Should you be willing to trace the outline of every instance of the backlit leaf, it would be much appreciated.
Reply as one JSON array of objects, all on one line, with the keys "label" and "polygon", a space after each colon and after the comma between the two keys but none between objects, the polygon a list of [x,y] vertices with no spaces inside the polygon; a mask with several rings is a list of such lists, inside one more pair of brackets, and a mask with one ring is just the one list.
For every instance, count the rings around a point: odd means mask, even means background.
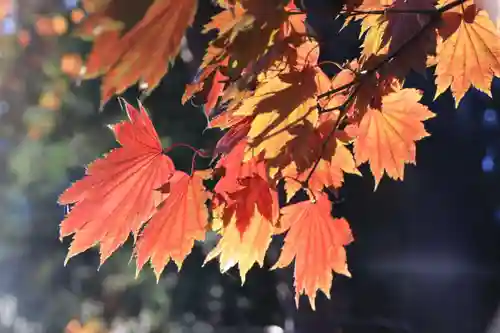
[{"label": "backlit leaf", "polygon": [[230,223],[222,230],[222,237],[214,249],[206,256],[205,263],[219,256],[220,271],[223,273],[232,267],[238,265],[241,279],[243,285],[247,273],[256,262],[261,268],[264,263],[264,258],[267,250],[271,242],[271,238],[274,228],[267,217],[266,218],[256,210],[252,214],[246,232],[242,235],[237,225],[236,216],[234,216]]},{"label": "backlit leaf", "polygon": [[435,116],[427,107],[419,103],[422,95],[417,89],[401,89],[382,97],[381,109],[369,108],[362,118],[358,125],[350,125],[346,130],[351,136],[356,137],[354,144],[355,159],[358,165],[364,162],[368,161],[375,180],[375,185],[377,187],[385,171],[392,179],[403,179],[405,163],[416,164],[415,155],[416,151],[415,142],[429,135],[426,131],[422,122]]},{"label": "backlit leaf", "polygon": [[280,256],[274,268],[282,268],[288,266],[295,259],[294,271],[295,285],[295,296],[297,307],[300,295],[305,294],[309,299],[312,308],[315,309],[315,300],[317,291],[320,290],[329,298],[332,283],[333,271],[350,277],[346,262],[346,255],[344,246],[348,245],[353,240],[349,226],[345,219],[335,219],[331,217],[331,203],[325,194],[319,194],[315,201],[305,201],[285,207],[281,211],[282,216],[281,222],[287,232],[284,245]]},{"label": "backlit leaf", "polygon": [[204,240],[208,217],[207,208],[205,203],[208,199],[208,195],[203,185],[202,178],[195,173],[191,176],[181,171],[176,171],[162,190],[167,195],[150,221],[146,225],[137,242],[135,249],[138,273],[149,259],[158,279],[165,267],[171,259],[180,269],[185,258],[191,251],[195,240]]},{"label": "backlit leaf", "polygon": [[[180,1],[166,0],[154,0],[145,13],[144,17],[129,30],[122,34],[121,29],[99,29],[95,26],[93,31],[98,31],[93,47],[88,59],[85,77],[90,78],[103,75],[103,80],[101,88],[102,94],[101,98],[103,103],[107,102],[113,95],[122,93],[130,86],[139,81],[147,93],[155,88],[168,70],[169,62],[173,60],[179,51],[181,40],[188,26],[192,23],[196,9],[197,4],[196,0],[184,0]],[[158,44],[158,40],[165,41]],[[122,6],[127,6],[122,1]]]},{"label": "backlit leaf", "polygon": [[444,25],[438,30],[443,41],[438,47],[436,72],[436,83],[437,87],[436,96],[440,95],[450,87],[457,105],[471,86],[491,96],[491,84],[493,77],[500,75],[500,36],[495,26],[484,11],[477,11],[476,5],[470,5],[464,10],[459,6],[443,15]]},{"label": "backlit leaf", "polygon": [[88,166],[86,175],[83,179],[76,182],[59,197],[59,204],[74,205],[60,226],[60,236],[64,237],[73,234],[73,240],[70,247],[67,259],[90,248],[95,244],[99,242],[101,258],[101,264],[120,246],[124,243],[132,232],[136,237],[140,228],[152,215],[161,198],[161,194],[155,190],[168,181],[174,171],[174,166],[170,158],[163,154],[163,150],[157,134],[145,109],[141,106],[139,110],[128,104],[124,104],[130,120],[111,126],[117,141],[123,146],[112,151],[104,157],[95,161]]}]

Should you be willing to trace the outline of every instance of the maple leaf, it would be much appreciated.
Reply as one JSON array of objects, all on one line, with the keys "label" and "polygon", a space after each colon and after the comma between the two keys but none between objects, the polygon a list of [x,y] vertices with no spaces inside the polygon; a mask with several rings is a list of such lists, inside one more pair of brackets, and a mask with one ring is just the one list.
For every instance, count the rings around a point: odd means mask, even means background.
[{"label": "maple leaf", "polygon": [[236,220],[236,225],[241,234],[245,234],[255,209],[270,223],[274,221],[277,217],[277,213],[276,215],[272,209],[278,207],[278,196],[277,191],[270,186],[267,180],[257,175],[256,176],[250,177],[240,180],[240,188],[236,191],[229,194],[229,206],[234,208]]},{"label": "maple leaf", "polygon": [[316,70],[311,67],[305,67],[300,71],[283,72],[279,67],[262,75],[261,82],[251,97],[245,99],[239,108],[234,112],[234,116],[253,116],[248,135],[250,149],[246,159],[264,152],[264,158],[269,159],[276,157],[284,145],[294,137],[291,130],[296,127],[309,123],[314,125],[318,119],[316,96],[318,91],[316,83]]},{"label": "maple leaf", "polygon": [[162,190],[167,196],[151,219],[146,225],[137,242],[135,250],[138,273],[149,259],[158,280],[165,266],[172,260],[180,269],[185,258],[191,251],[195,240],[204,240],[208,217],[207,208],[205,204],[209,197],[202,183],[203,179],[196,173],[191,176],[181,171],[176,171]]},{"label": "maple leaf", "polygon": [[98,242],[100,246],[100,260],[101,264],[120,246],[125,242],[131,232],[136,235],[141,227],[152,215],[157,204],[161,199],[160,193],[154,191],[164,184],[171,176],[175,168],[170,158],[163,154],[163,150],[158,136],[145,109],[141,105],[139,111],[125,101],[125,108],[130,120],[111,126],[117,141],[123,146],[112,151],[103,158],[96,160],[87,167],[86,177],[76,182],[59,197],[59,205],[75,204],[60,226],[60,238],[73,234],[73,239],[66,260],[75,255],[88,249]]},{"label": "maple leaf", "polygon": [[219,69],[214,74],[212,85],[208,93],[207,97],[207,101],[205,105],[205,115],[210,116],[218,101],[218,100],[222,93],[225,87],[225,83],[224,81],[228,79]]},{"label": "maple leaf", "polygon": [[213,30],[218,30],[217,37],[210,42],[205,55],[200,66],[200,72],[197,79],[187,87],[186,92],[183,97],[184,102],[203,88],[202,82],[213,75],[214,72],[220,68],[224,67],[228,73],[230,78],[239,77],[242,71],[250,65],[250,63],[257,61],[267,51],[269,41],[274,33],[280,26],[282,19],[276,9],[271,10],[278,14],[268,21],[242,5],[238,3],[212,17],[211,21],[204,26],[203,33],[207,33]]},{"label": "maple leaf", "polygon": [[375,179],[375,187],[377,187],[385,171],[393,179],[403,179],[405,163],[416,163],[415,156],[416,151],[415,142],[429,135],[426,131],[422,122],[435,116],[427,107],[419,103],[422,95],[417,89],[403,89],[399,89],[382,97],[381,109],[369,108],[360,121],[358,125],[350,125],[345,129],[349,135],[356,138],[354,145],[355,158],[358,165],[369,160],[370,167]]},{"label": "maple leaf", "polygon": [[272,239],[273,232],[274,228],[268,219],[255,210],[252,215],[246,231],[242,235],[238,227],[237,217],[233,216],[232,220],[221,230],[222,236],[215,248],[210,251],[205,260],[205,264],[219,256],[220,271],[224,273],[232,267],[238,264],[242,284],[244,284],[247,273],[256,262],[262,268],[266,252]]},{"label": "maple leaf", "polygon": [[[197,93],[207,90],[208,92],[206,99],[205,109],[205,113],[208,118],[211,114],[217,103],[219,98],[223,91],[226,85],[226,82],[229,78],[222,73],[221,66],[227,66],[227,58],[218,63],[212,64],[204,68],[195,80],[195,81],[187,85],[181,100],[183,104],[184,104]],[[206,81],[209,77],[212,77],[211,85],[207,88],[205,87]],[[210,52],[210,50],[206,52]]]},{"label": "maple leaf", "polygon": [[[169,0],[154,0],[142,19],[129,30],[123,33],[119,30],[101,30],[94,28],[98,33],[88,60],[84,77],[89,78],[103,75],[103,81],[101,87],[102,94],[101,99],[103,104],[107,102],[112,95],[121,93],[136,82],[141,81],[141,88],[145,88],[145,92],[149,92],[155,88],[168,70],[168,64],[178,53],[184,32],[193,21],[197,4],[196,0],[184,0],[179,3]],[[158,38],[167,42],[157,44]]]},{"label": "maple leaf", "polygon": [[[306,163],[301,165],[292,162],[282,173],[285,180],[285,184],[286,202],[289,202],[294,195],[302,188],[302,184],[307,178],[317,159],[319,158],[317,165],[308,182],[308,190],[313,192],[312,197],[316,193],[320,193],[325,188],[340,188],[344,180],[344,173],[362,175],[357,168],[355,161],[351,152],[343,141],[344,132],[340,131],[328,142],[323,152],[321,152],[323,144],[330,130],[331,126],[323,126],[310,142],[308,152],[302,151],[302,157],[306,159]],[[298,141],[303,141],[303,137],[298,137]],[[315,144],[311,143],[315,140]],[[307,193],[311,196],[310,192]]]},{"label": "maple leaf", "polygon": [[345,219],[334,219],[331,215],[331,204],[326,194],[319,194],[314,201],[305,201],[287,206],[281,210],[281,222],[284,230],[288,230],[283,248],[279,258],[273,268],[280,268],[287,267],[295,259],[294,277],[295,281],[295,297],[297,308],[300,295],[304,294],[308,296],[312,309],[315,310],[315,301],[317,290],[320,290],[329,298],[332,281],[332,270],[340,274],[350,276],[346,262],[345,246],[352,242],[353,238],[348,224]]},{"label": "maple leaf", "polygon": [[436,73],[436,98],[450,87],[457,106],[471,86],[491,96],[491,84],[493,77],[500,75],[500,38],[495,26],[484,11],[477,11],[475,5],[469,5],[464,11],[460,5],[443,14],[443,23],[438,31],[442,41],[438,47]]},{"label": "maple leaf", "polygon": [[276,190],[268,180],[265,164],[257,157],[247,161],[243,161],[243,157],[247,146],[246,140],[241,140],[231,151],[231,152],[220,159],[216,167],[218,169],[223,169],[223,174],[221,178],[214,187],[214,193],[218,194],[219,200],[214,206],[223,205],[224,207],[221,214],[224,221],[230,221],[235,216],[236,220],[235,224],[243,236],[256,209],[265,218],[272,224],[277,220],[278,215],[275,209],[278,207],[278,195]]},{"label": "maple leaf", "polygon": [[215,193],[229,193],[234,192],[241,188],[240,180],[253,177],[254,175],[258,175],[265,179],[266,175],[265,167],[263,163],[259,163],[258,157],[256,157],[247,161],[243,161],[247,144],[246,139],[243,139],[231,149],[231,151],[221,158],[216,165],[216,169],[223,169],[223,175],[214,188]]}]

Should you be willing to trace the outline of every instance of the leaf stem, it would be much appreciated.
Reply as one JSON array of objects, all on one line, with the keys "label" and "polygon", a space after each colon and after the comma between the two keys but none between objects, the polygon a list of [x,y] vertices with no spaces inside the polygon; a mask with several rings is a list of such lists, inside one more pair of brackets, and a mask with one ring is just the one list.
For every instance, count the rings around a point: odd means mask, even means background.
[{"label": "leaf stem", "polygon": [[201,150],[198,149],[188,144],[184,143],[175,143],[170,146],[166,148],[163,149],[163,153],[166,154],[173,150],[173,149],[182,147],[187,148],[191,150],[197,155],[204,158],[209,158],[210,156]]},{"label": "leaf stem", "polygon": [[203,158],[210,158],[211,156],[202,151],[188,144],[184,143],[175,143],[170,146],[166,148],[163,149],[163,154],[166,154],[176,148],[181,148],[179,147],[187,148],[194,152],[191,163],[191,170],[190,174],[193,175],[194,171],[195,171],[196,157],[199,156]]}]

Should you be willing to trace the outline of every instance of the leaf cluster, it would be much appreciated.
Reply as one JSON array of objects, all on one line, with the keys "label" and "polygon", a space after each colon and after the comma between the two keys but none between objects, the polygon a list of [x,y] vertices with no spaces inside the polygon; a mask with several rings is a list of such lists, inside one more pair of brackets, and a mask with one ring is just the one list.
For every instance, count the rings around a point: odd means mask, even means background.
[{"label": "leaf cluster", "polygon": [[[225,133],[208,156],[213,159],[212,168],[199,171],[194,164],[190,174],[176,169],[173,162],[165,153],[182,144],[164,148],[145,109],[122,102],[129,116],[127,121],[110,126],[121,146],[88,166],[86,176],[61,195],[59,203],[73,206],[60,227],[61,237],[74,235],[68,258],[99,244],[102,264],[132,233],[135,243],[134,255],[138,272],[149,261],[158,277],[171,260],[180,268],[196,241],[202,241],[207,231],[216,231],[221,237],[216,247],[207,255],[206,262],[218,258],[222,272],[237,265],[242,279],[255,263],[262,266],[267,249],[275,235],[286,233],[284,247],[273,269],[288,267],[294,260],[296,301],[302,293],[307,295],[313,308],[317,291],[330,295],[333,272],[349,276],[345,247],[354,240],[348,222],[343,218],[332,218],[329,196],[343,186],[345,174],[361,175],[358,166],[368,162],[377,187],[384,174],[395,180],[403,180],[405,164],[416,164],[416,142],[428,136],[423,122],[435,116],[421,101],[422,91],[404,87],[404,80],[411,71],[422,73],[433,67],[437,97],[450,89],[457,105],[472,86],[489,95],[492,78],[500,74],[500,43],[497,27],[481,0],[345,0],[330,17],[345,17],[345,25],[358,21],[361,26],[362,49],[359,58],[339,65],[339,72],[332,77],[327,76],[318,61],[321,47],[306,25],[307,9],[297,7],[293,0],[218,0],[221,10],[205,26],[203,32],[215,31],[215,37],[210,41],[195,80],[186,87],[183,103],[202,92],[207,96],[205,111],[209,128],[221,128]],[[125,0],[85,0],[88,15],[79,28],[80,35],[93,41],[93,48],[86,62],[85,78],[102,77],[102,103],[138,82],[148,93],[168,71],[168,63],[178,54],[184,32],[194,20],[196,0],[156,0],[141,2]],[[284,206],[279,205],[281,185],[285,187]],[[291,200],[300,192],[307,195],[306,201]],[[210,189],[204,184],[209,178],[217,184]],[[191,147],[196,155],[208,155]]]}]

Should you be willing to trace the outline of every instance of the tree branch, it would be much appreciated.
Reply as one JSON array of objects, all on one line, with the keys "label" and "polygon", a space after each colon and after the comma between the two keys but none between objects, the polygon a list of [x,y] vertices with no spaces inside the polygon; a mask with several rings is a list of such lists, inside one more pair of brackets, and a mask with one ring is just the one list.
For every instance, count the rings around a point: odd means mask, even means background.
[{"label": "tree branch", "polygon": [[[351,87],[362,80],[366,77],[369,76],[389,62],[403,51],[410,44],[421,36],[421,34],[429,28],[438,21],[443,13],[451,9],[464,3],[467,0],[455,0],[435,10],[427,10],[426,14],[431,15],[431,19],[415,34],[403,44],[396,50],[385,58],[372,69],[366,71],[358,76],[352,81],[339,87],[323,93],[317,96],[318,99],[320,99],[340,92]],[[382,11],[385,12],[387,9]]]},{"label": "tree branch", "polygon": [[368,15],[384,15],[389,13],[400,14],[422,14],[433,15],[439,12],[437,8],[431,9],[409,9],[389,8],[378,10],[370,10],[366,11],[360,10],[355,10],[348,12],[341,13],[347,16]]},{"label": "tree branch", "polygon": [[336,88],[321,94],[317,98],[323,98],[342,91],[358,84],[354,91],[350,94],[348,98],[341,106],[325,110],[323,112],[336,110],[340,110],[339,116],[336,121],[332,129],[324,140],[319,155],[308,174],[304,182],[302,182],[302,187],[308,190],[308,184],[313,174],[317,168],[327,146],[329,141],[334,135],[341,122],[344,118],[346,116],[349,105],[354,99],[362,83],[365,79],[381,69],[388,64],[399,55],[416,40],[421,36],[421,34],[434,25],[441,17],[442,13],[464,3],[467,0],[456,0],[449,3],[432,12],[433,16],[429,20],[422,28],[397,49],[386,57],[371,69],[366,71],[359,75],[349,83],[345,84],[340,87]]}]

